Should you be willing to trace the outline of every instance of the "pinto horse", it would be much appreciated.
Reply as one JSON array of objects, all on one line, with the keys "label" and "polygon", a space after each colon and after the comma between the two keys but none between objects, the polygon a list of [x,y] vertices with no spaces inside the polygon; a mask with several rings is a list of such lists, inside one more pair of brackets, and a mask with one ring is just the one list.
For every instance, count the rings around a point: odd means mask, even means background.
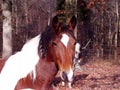
[{"label": "pinto horse", "polygon": [[76,23],[77,20],[76,20],[75,16],[72,17],[68,25],[63,24],[65,23],[59,22],[59,21],[57,16],[55,16],[52,21],[52,23],[51,25],[46,27],[46,29],[37,36],[27,42],[20,51],[15,54],[10,56],[7,60],[1,61],[0,62],[0,71],[1,69],[0,78],[0,89],[3,90],[18,90],[22,89],[45,90],[54,90],[57,88],[54,88],[53,83],[55,76],[58,72],[59,70],[61,73],[61,77],[63,81],[67,80],[70,88],[73,80],[73,61],[75,54],[75,46],[76,40],[73,33]]}]

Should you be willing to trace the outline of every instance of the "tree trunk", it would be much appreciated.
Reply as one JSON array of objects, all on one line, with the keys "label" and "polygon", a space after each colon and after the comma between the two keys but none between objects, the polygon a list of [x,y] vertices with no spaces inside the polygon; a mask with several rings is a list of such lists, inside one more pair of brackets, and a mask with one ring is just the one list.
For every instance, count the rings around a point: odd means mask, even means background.
[{"label": "tree trunk", "polygon": [[4,0],[2,4],[2,11],[3,9],[2,13],[4,17],[3,22],[3,47],[2,58],[4,58],[9,57],[12,53],[12,32],[11,19],[11,13],[12,9],[11,11],[12,7],[12,2],[8,0]]},{"label": "tree trunk", "polygon": [[[75,37],[78,38],[77,35],[78,33],[78,29],[77,25],[76,25],[74,33]],[[77,19],[77,0],[75,0],[75,15]]]},{"label": "tree trunk", "polygon": [[[29,22],[28,19],[28,9],[27,0],[24,0],[24,5],[23,9],[24,7],[25,19],[25,23],[27,26]],[[28,39],[28,35],[29,31],[27,29],[26,31],[26,35],[24,37],[25,41],[29,40]]]},{"label": "tree trunk", "polygon": [[119,18],[118,5],[118,0],[116,0],[115,8],[116,6],[115,10],[116,8],[115,12],[116,10],[116,17],[115,30],[115,48],[114,57],[116,61],[117,59],[117,45],[118,41],[117,43],[118,39],[118,31],[119,27],[118,29],[119,25]]}]

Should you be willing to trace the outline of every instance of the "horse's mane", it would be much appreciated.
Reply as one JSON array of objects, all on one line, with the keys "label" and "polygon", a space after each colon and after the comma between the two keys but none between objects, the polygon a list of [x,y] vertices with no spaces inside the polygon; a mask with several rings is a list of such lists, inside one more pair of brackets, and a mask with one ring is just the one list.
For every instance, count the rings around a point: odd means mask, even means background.
[{"label": "horse's mane", "polygon": [[48,45],[51,40],[55,37],[55,33],[53,32],[52,27],[48,26],[46,26],[45,31],[44,30],[41,34],[41,38],[40,39],[38,48],[40,56],[39,54],[40,57],[45,57],[46,55],[46,53],[48,49]]}]

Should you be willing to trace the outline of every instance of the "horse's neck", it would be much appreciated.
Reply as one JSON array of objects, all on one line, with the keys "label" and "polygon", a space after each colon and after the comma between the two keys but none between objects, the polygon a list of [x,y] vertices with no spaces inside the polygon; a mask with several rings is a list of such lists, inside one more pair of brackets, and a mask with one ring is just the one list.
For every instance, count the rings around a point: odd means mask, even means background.
[{"label": "horse's neck", "polygon": [[[57,74],[58,70],[56,66],[55,62],[50,61],[47,57],[45,58],[41,58],[41,60],[39,60],[38,64],[36,66],[36,72],[37,72],[36,76],[36,80],[34,82],[35,88],[38,87],[40,88],[40,90],[49,90],[49,88],[53,85],[51,85],[53,81],[56,74]],[[43,88],[48,88],[46,89],[42,89]]]}]

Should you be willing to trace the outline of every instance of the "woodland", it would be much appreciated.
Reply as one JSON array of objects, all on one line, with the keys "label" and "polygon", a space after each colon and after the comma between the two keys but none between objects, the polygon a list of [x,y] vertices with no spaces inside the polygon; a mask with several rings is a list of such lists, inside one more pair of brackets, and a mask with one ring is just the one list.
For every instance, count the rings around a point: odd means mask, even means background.
[{"label": "woodland", "polygon": [[[78,42],[81,44],[81,57],[82,59],[80,65],[81,65],[83,69],[84,70],[80,72],[76,71],[75,75],[75,81],[73,85],[74,90],[95,90],[93,89],[100,90],[120,90],[120,56],[120,0],[4,0],[0,1],[0,58],[11,55],[20,50],[25,43],[27,41],[37,35],[45,29],[46,25],[50,25],[51,19],[54,15],[58,15],[60,20],[63,21],[69,21],[69,17],[70,19],[74,14],[77,18],[77,24],[75,32],[74,32]],[[60,83],[59,82],[59,77],[56,77],[56,82],[61,89],[64,90],[68,90],[67,87],[62,87]],[[8,28],[6,28],[5,22],[8,21]],[[5,36],[6,32],[8,34],[7,39]],[[8,11],[7,15],[3,12]],[[7,41],[9,42],[4,42]],[[10,48],[5,48],[8,47]]]}]

